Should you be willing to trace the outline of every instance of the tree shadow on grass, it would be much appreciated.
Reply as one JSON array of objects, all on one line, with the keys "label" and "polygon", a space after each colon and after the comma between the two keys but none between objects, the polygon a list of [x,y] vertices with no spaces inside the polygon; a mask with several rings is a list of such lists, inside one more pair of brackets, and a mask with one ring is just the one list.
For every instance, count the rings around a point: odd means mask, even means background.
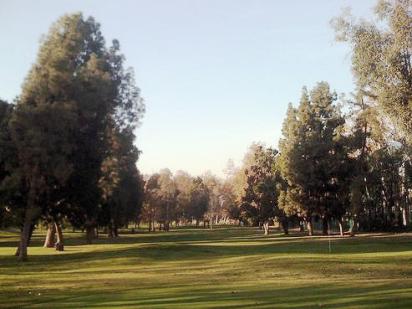
[{"label": "tree shadow on grass", "polygon": [[[411,263],[411,255],[378,255],[387,252],[396,254],[412,250],[411,236],[330,238],[333,253],[329,253],[329,238],[304,238],[273,236],[256,239],[256,232],[247,229],[239,231],[191,231],[151,234],[139,234],[122,237],[125,242],[100,240],[92,247],[70,247],[70,243],[79,246],[78,234],[68,235],[66,245],[68,252],[51,254],[52,249],[44,249],[44,253],[31,256],[26,264],[18,264],[13,256],[0,256],[0,274],[6,276],[33,276],[40,279],[48,275],[57,278],[56,287],[42,291],[41,284],[37,286],[43,296],[20,295],[12,286],[2,287],[2,294],[12,296],[18,300],[18,307],[59,308],[105,307],[109,308],[122,307],[192,308],[196,307],[259,308],[315,308],[324,307],[329,308],[360,307],[369,308],[412,308],[410,280],[412,276]],[[339,280],[350,277],[354,281],[362,279],[366,287],[350,287],[352,281],[342,285],[304,285],[299,282],[302,274],[314,277],[324,276],[329,279],[336,275]],[[140,289],[138,278],[130,279],[127,286],[121,286],[124,281],[115,278],[127,277],[130,271],[143,273],[148,271],[162,282]],[[283,288],[281,279],[275,284],[260,283],[263,274],[277,278],[272,272],[279,272],[278,277],[284,279],[286,274],[297,280],[285,283],[290,286]],[[374,271],[382,271],[380,263],[391,280],[391,285],[373,284]],[[109,273],[113,271],[120,276],[112,278],[108,284],[98,281],[93,284],[89,283],[103,272]],[[92,286],[85,291],[79,289],[59,290],[58,285],[59,280],[79,287]],[[238,282],[238,272],[249,272],[247,278],[257,278],[249,286],[244,282]],[[171,285],[165,277],[173,280],[184,275],[191,284]],[[208,272],[214,270],[217,264],[218,269],[214,280],[225,278],[223,282],[211,283],[207,276]],[[41,235],[35,235],[33,245],[41,245]],[[396,268],[397,263],[404,263],[405,269]],[[379,253],[365,256],[361,256],[368,253]],[[341,265],[335,269],[336,262]],[[386,277],[381,273],[378,277]]]},{"label": "tree shadow on grass", "polygon": [[[141,260],[154,262],[177,261],[208,261],[221,258],[244,257],[260,256],[260,258],[266,257],[291,258],[287,255],[294,256],[300,259],[306,255],[310,261],[318,258],[334,260],[336,255],[351,256],[353,261],[357,263],[368,263],[372,262],[377,263],[381,260],[387,260],[379,256],[375,257],[357,259],[353,254],[396,252],[403,252],[412,251],[412,241],[408,237],[396,242],[391,238],[380,239],[363,237],[358,239],[354,238],[336,239],[330,242],[324,239],[292,239],[288,241],[282,239],[265,242],[250,243],[249,239],[237,239],[237,243],[225,242],[217,243],[211,240],[207,241],[199,240],[193,241],[183,238],[170,238],[162,236],[163,241],[159,241],[159,238],[151,238],[153,242],[123,243],[129,245],[121,246],[104,246],[100,243],[94,246],[92,250],[84,252],[78,252],[66,244],[67,252],[54,253],[53,249],[44,249],[44,254],[37,254],[29,257],[29,261],[24,264],[19,264],[13,255],[0,256],[0,269],[3,274],[13,274],[27,271],[32,272],[45,269],[52,271],[76,269],[76,263],[91,263],[97,260],[101,264],[108,260],[122,260],[118,263],[129,264],[137,263]],[[346,262],[342,257],[338,257],[342,262]],[[411,260],[409,255],[404,258]]]},{"label": "tree shadow on grass", "polygon": [[[109,238],[104,234],[100,234],[99,238],[93,241],[94,244],[124,244],[143,243],[184,241],[219,240],[228,239],[235,235],[242,235],[247,238],[249,234],[253,233],[254,229],[248,228],[222,228],[216,229],[190,228],[180,228],[167,232],[159,231],[150,233],[146,231],[140,231],[137,233],[126,233],[122,234],[117,238]],[[64,236],[66,245],[88,245],[84,233],[76,232],[74,233],[65,231]],[[17,246],[19,239],[18,235],[16,232],[15,235],[0,235],[0,247],[10,247]],[[43,245],[45,235],[45,231],[40,232],[35,232],[31,241],[31,246],[36,247]]]},{"label": "tree shadow on grass", "polygon": [[19,300],[19,308],[31,307],[36,308],[121,308],[214,308],[218,307],[233,308],[412,308],[412,287],[397,283],[355,286],[337,283],[333,284],[313,284],[307,285],[297,284],[293,286],[282,286],[281,281],[277,284],[233,284],[229,286],[216,286],[199,282],[190,285],[181,285],[173,286],[161,285],[150,289],[140,290],[138,286],[132,287],[124,287],[111,292],[102,290],[98,287],[87,291],[77,290],[68,292],[64,294],[51,291],[44,297],[24,297]]}]

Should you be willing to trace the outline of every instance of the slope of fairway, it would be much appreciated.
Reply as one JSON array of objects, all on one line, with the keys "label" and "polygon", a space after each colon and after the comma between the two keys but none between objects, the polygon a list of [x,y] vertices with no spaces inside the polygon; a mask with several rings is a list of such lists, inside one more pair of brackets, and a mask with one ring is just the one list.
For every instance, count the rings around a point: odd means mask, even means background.
[{"label": "slope of fairway", "polygon": [[0,233],[0,307],[49,308],[210,308],[217,307],[236,308],[412,308],[412,234],[384,235],[363,235],[353,238],[321,238],[284,237],[273,234],[267,238],[254,228],[219,228],[214,230],[192,229],[183,229],[166,233],[143,233],[122,235],[118,240],[99,239],[94,245],[86,245],[80,233],[66,233],[66,252],[60,252],[40,247],[43,235],[36,234],[29,250],[30,258],[26,264],[17,263],[12,255],[18,237],[11,233]]}]

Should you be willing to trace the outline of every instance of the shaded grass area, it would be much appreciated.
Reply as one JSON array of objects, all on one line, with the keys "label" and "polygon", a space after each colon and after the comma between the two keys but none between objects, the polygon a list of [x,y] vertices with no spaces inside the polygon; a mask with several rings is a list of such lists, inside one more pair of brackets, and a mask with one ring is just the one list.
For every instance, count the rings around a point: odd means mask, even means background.
[{"label": "shaded grass area", "polygon": [[12,255],[17,241],[17,234],[0,232],[0,308],[11,308],[216,308],[412,308],[412,234],[401,234],[363,235],[353,238],[321,237],[305,238],[273,234],[265,237],[254,228],[225,227],[211,230],[195,229],[180,229],[165,233],[151,233],[126,234],[115,240],[101,238],[92,245],[86,245],[81,233],[66,233],[66,252],[59,252],[41,247],[44,235],[36,232],[29,250],[30,257],[27,263],[18,263]]}]

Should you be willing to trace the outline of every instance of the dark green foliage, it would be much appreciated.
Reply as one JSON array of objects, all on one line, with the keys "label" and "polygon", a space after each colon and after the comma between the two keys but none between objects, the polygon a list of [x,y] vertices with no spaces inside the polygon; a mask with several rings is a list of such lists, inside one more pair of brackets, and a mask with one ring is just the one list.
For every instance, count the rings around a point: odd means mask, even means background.
[{"label": "dark green foliage", "polygon": [[254,155],[255,156],[254,163],[245,172],[247,176],[247,184],[244,195],[242,199],[242,203],[241,210],[246,218],[251,219],[254,225],[265,225],[265,233],[268,233],[268,223],[278,217],[284,217],[283,211],[279,210],[278,203],[279,187],[282,186],[283,180],[276,165],[277,157],[277,151],[270,148],[266,148],[260,145],[257,148]]},{"label": "dark green foliage", "polygon": [[340,220],[345,212],[345,208],[348,202],[345,198],[347,195],[348,181],[350,174],[348,151],[343,131],[345,122],[336,103],[336,94],[330,92],[328,83],[322,82],[315,87],[310,94],[304,88],[299,108],[295,109],[290,105],[283,130],[284,137],[280,142],[280,153],[279,164],[281,172],[287,184],[280,195],[280,205],[286,213],[298,215],[309,223],[309,233],[311,233],[311,222],[312,216],[319,216],[324,218],[326,223],[332,217]]},{"label": "dark green foliage", "polygon": [[[104,39],[100,31],[100,25],[92,18],[84,19],[81,14],[65,15],[55,23],[41,44],[37,59],[24,83],[22,91],[8,125],[17,160],[13,173],[14,187],[23,182],[26,190],[19,190],[25,202],[19,205],[24,214],[24,226],[31,226],[40,215],[48,221],[62,221],[66,216],[74,226],[82,226],[88,229],[96,226],[103,200],[102,189],[99,182],[102,177],[104,168],[108,170],[106,162],[114,161],[113,167],[118,179],[110,197],[111,203],[116,202],[109,214],[122,224],[126,221],[124,217],[132,213],[137,217],[142,198],[137,196],[141,191],[141,180],[135,164],[139,154],[133,143],[135,137],[133,133],[144,110],[140,95],[140,90],[135,86],[132,71],[123,69],[124,56],[119,53],[119,43],[115,41],[110,49],[106,49]],[[27,242],[27,234],[21,244]],[[25,251],[20,258],[25,259]]]},{"label": "dark green foliage", "polygon": [[0,226],[4,227],[11,224],[21,225],[22,207],[25,203],[26,194],[26,190],[17,158],[17,150],[12,140],[9,125],[14,108],[14,106],[5,102],[0,100]]}]

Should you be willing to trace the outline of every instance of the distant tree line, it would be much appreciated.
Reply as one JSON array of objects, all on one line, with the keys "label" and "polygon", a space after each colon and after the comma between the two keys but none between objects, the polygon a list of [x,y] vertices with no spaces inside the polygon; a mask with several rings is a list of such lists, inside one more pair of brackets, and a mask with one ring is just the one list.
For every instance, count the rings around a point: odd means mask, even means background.
[{"label": "distant tree line", "polygon": [[237,207],[234,195],[230,184],[211,174],[207,173],[201,176],[194,177],[183,171],[177,171],[174,176],[168,169],[163,169],[159,173],[155,173],[147,177],[145,184],[145,197],[141,214],[140,220],[148,223],[148,231],[155,231],[157,225],[159,229],[169,230],[171,224],[180,225],[188,225],[199,226],[202,222],[203,226],[211,227],[215,224],[227,224],[234,223],[232,212]]}]

